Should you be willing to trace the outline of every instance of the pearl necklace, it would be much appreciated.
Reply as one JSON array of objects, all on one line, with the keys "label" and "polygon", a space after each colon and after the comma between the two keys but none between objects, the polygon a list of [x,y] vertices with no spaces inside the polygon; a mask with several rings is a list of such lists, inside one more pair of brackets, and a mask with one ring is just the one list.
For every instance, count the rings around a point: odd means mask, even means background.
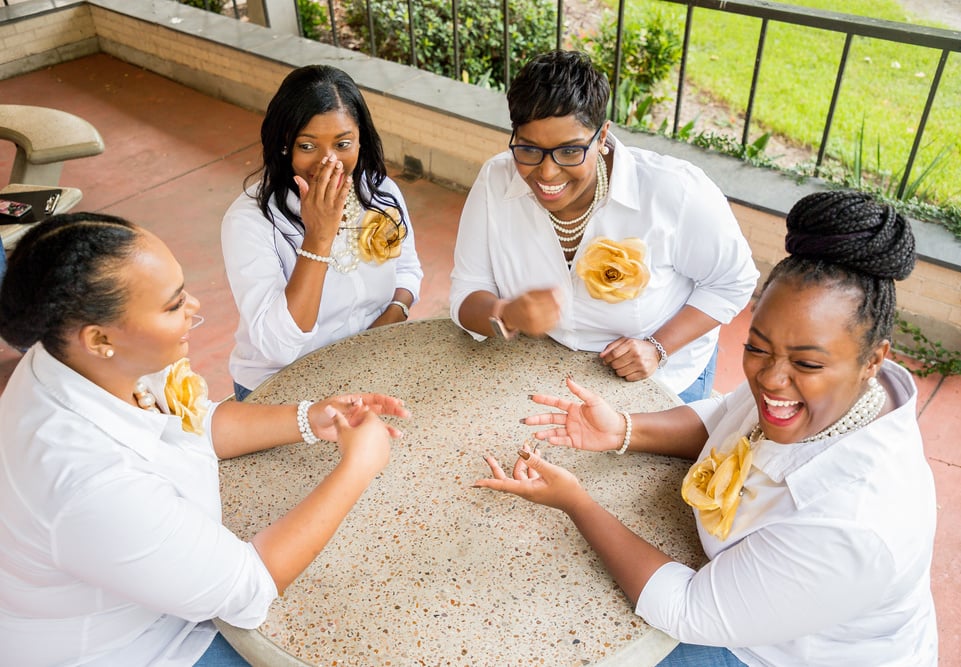
[{"label": "pearl necklace", "polygon": [[345,274],[356,270],[360,262],[358,247],[358,241],[360,232],[355,223],[363,210],[352,187],[349,192],[344,208],[341,221],[341,225],[338,230],[338,236],[343,235],[343,246],[335,251],[332,248],[330,265],[337,271]]},{"label": "pearl necklace", "polygon": [[[589,221],[590,217],[599,201],[606,195],[608,188],[607,168],[603,156],[599,155],[597,161],[597,175],[595,191],[592,202],[583,214],[570,221],[563,221],[556,217],[553,212],[547,211],[558,238],[562,242],[571,242],[579,238]],[[572,229],[570,225],[576,225]]]},{"label": "pearl necklace", "polygon": [[135,386],[134,391],[134,396],[139,407],[149,412],[160,413],[160,409],[156,406],[156,398],[148,389],[144,382],[138,381]]},{"label": "pearl necklace", "polygon": [[[860,429],[873,421],[880,413],[887,399],[887,394],[875,377],[868,379],[868,389],[842,417],[831,425],[816,434],[800,440],[797,444],[808,443],[834,437]],[[764,435],[759,424],[756,424],[748,440],[753,444]]]}]

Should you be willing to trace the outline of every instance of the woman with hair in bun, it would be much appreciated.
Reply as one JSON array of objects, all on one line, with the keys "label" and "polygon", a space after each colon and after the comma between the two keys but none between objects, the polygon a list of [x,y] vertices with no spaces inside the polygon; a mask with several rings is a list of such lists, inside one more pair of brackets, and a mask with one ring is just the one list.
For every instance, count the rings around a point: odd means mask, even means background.
[{"label": "woman with hair in bun", "polygon": [[630,600],[638,616],[682,642],[660,665],[840,666],[849,665],[936,667],[939,644],[929,578],[936,518],[933,478],[923,451],[917,420],[917,391],[909,372],[887,359],[895,314],[895,281],[906,278],[914,266],[914,241],[908,223],[891,208],[862,193],[828,192],[803,197],[788,214],[786,247],[790,255],[774,267],[756,303],[742,359],[746,382],[730,394],[657,413],[618,413],[597,395],[568,378],[568,387],[580,401],[536,394],[532,400],[560,411],[526,417],[527,425],[552,425],[534,436],[551,444],[593,451],[644,452],[696,459],[679,491],[691,506],[708,563],[697,571],[676,562],[630,530],[591,498],[572,474],[523,449],[510,477],[489,457],[493,477],[475,485],[509,492],[567,513]]},{"label": "woman with hair in bun", "polygon": [[259,176],[259,182],[239,195],[223,216],[221,239],[227,277],[240,317],[228,366],[240,401],[267,378],[305,354],[369,328],[406,321],[418,296],[423,273],[415,248],[413,231],[405,202],[397,185],[388,177],[381,141],[360,90],[348,74],[332,66],[308,65],[289,72],[269,104],[261,128],[263,167],[251,176]]},{"label": "woman with hair in bun", "polygon": [[[52,217],[34,226],[16,246],[0,291],[0,335],[12,345],[29,349],[16,367],[0,399],[0,640],[4,664],[23,666],[84,665],[222,666],[247,664],[217,633],[211,619],[218,617],[235,626],[252,629],[262,623],[274,598],[292,582],[326,545],[349,510],[389,460],[390,438],[401,435],[376,415],[407,416],[400,400],[378,394],[354,394],[295,405],[211,404],[202,378],[191,372],[187,358],[189,335],[199,304],[185,289],[183,271],[162,241],[149,232],[113,215],[83,213]],[[246,543],[222,526],[217,461],[294,442],[317,443],[320,438],[338,442],[341,461],[301,502]]]}]

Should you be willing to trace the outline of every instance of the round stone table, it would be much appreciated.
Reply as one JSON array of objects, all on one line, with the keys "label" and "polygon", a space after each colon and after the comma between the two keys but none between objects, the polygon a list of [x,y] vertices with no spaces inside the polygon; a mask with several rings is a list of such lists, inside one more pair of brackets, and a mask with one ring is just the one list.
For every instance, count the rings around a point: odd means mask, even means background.
[{"label": "round stone table", "polygon": [[[247,401],[276,404],[351,392],[382,392],[404,399],[411,419],[395,421],[406,435],[393,443],[390,464],[372,483],[323,552],[271,607],[267,620],[257,631],[240,630],[217,622],[228,639],[253,665],[408,666],[413,665],[508,666],[655,665],[677,642],[643,622],[564,513],[505,494],[470,487],[473,481],[490,473],[482,455],[492,453],[508,470],[516,458],[516,451],[534,429],[519,423],[520,417],[547,409],[528,400],[530,393],[569,395],[563,381],[568,374],[605,397],[617,410],[650,411],[677,405],[677,398],[656,381],[624,382],[601,363],[595,353],[574,352],[547,339],[488,340],[480,344],[445,318],[381,327],[338,342],[294,362],[254,392]],[[690,463],[659,456],[583,452],[547,446],[543,455],[573,471],[594,497],[630,527],[677,560],[695,567],[704,561],[690,511],[680,498],[679,485]],[[323,442],[314,446],[297,444],[221,462],[224,524],[245,540],[291,509],[333,468],[338,458],[336,444]]]}]

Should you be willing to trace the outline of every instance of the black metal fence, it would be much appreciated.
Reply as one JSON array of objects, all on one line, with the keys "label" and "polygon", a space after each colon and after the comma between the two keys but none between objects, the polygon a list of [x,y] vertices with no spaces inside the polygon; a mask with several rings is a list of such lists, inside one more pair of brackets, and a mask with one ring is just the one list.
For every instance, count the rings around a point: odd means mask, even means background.
[{"label": "black metal fence", "polygon": [[[723,12],[757,18],[761,21],[750,88],[741,138],[741,146],[747,146],[769,24],[773,22],[805,27],[845,35],[844,46],[839,56],[833,91],[821,134],[815,166],[815,172],[822,166],[835,115],[853,37],[860,36],[938,50],[940,57],[914,136],[911,148],[897,192],[899,198],[904,194],[920,147],[930,112],[938,91],[949,55],[961,53],[961,32],[888,21],[796,6],[768,0],[660,0],[664,2],[686,6],[682,55],[678,75],[672,134],[677,137],[684,99],[686,70],[691,44],[691,31],[695,10]],[[626,0],[618,0],[614,62],[612,118],[616,122],[617,98],[621,72]],[[453,48],[454,72],[460,71],[461,43],[459,0],[450,0],[452,13],[451,36]],[[405,0],[407,7],[410,51],[408,61],[414,67],[419,66],[416,50],[415,0]],[[502,54],[511,54],[509,25],[511,20],[509,0],[500,0],[502,19]],[[370,0],[366,0],[369,55],[377,58],[377,42]],[[336,21],[335,0],[320,0],[326,2],[330,24],[330,40],[336,47],[342,43]],[[555,33],[557,49],[564,45],[564,0],[557,0]],[[503,79],[508,85],[511,79],[510,57],[504,57]],[[234,16],[238,16],[236,0],[232,0]],[[296,7],[299,0],[291,0]]]}]

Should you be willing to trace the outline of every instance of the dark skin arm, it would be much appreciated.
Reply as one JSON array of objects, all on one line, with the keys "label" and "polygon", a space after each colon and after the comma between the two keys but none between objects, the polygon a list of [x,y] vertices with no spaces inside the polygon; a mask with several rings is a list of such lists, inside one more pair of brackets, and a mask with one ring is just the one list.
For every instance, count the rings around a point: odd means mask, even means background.
[{"label": "dark skin arm", "polygon": [[[600,355],[603,362],[614,370],[618,376],[630,381],[636,381],[652,376],[657,369],[661,357],[653,344],[646,340],[621,337],[607,345]],[[665,349],[668,356],[721,324],[721,323],[692,306],[685,306],[675,316],[656,331],[653,336]]]},{"label": "dark skin arm", "polygon": [[[560,318],[560,304],[557,292],[553,289],[529,291],[512,300],[501,300],[500,309],[500,317],[509,331],[515,331],[534,337],[542,337],[556,325]],[[469,295],[462,304],[458,312],[458,318],[462,326],[481,335],[488,336],[494,335],[489,318],[496,312],[497,296],[488,291],[477,291]]]},{"label": "dark skin arm", "polygon": [[530,501],[559,509],[567,514],[634,606],[647,583],[656,570],[672,559],[635,534],[609,512],[594,501],[569,471],[544,461],[537,453],[532,454],[525,449],[520,452],[511,477],[507,476],[493,457],[486,458],[493,474],[493,478],[481,479],[474,483],[475,487],[488,488],[517,495]]},{"label": "dark skin arm", "polygon": [[[625,418],[598,395],[577,384],[571,377],[566,380],[569,390],[580,400],[573,400],[539,394],[532,395],[530,399],[539,404],[555,408],[561,411],[532,415],[521,419],[522,423],[533,426],[548,425],[552,427],[533,433],[534,437],[552,444],[593,451],[617,450],[621,447],[626,429]],[[629,451],[659,454],[695,460],[709,437],[707,431],[697,414],[688,406],[679,406],[659,412],[631,414],[632,430]]]}]

